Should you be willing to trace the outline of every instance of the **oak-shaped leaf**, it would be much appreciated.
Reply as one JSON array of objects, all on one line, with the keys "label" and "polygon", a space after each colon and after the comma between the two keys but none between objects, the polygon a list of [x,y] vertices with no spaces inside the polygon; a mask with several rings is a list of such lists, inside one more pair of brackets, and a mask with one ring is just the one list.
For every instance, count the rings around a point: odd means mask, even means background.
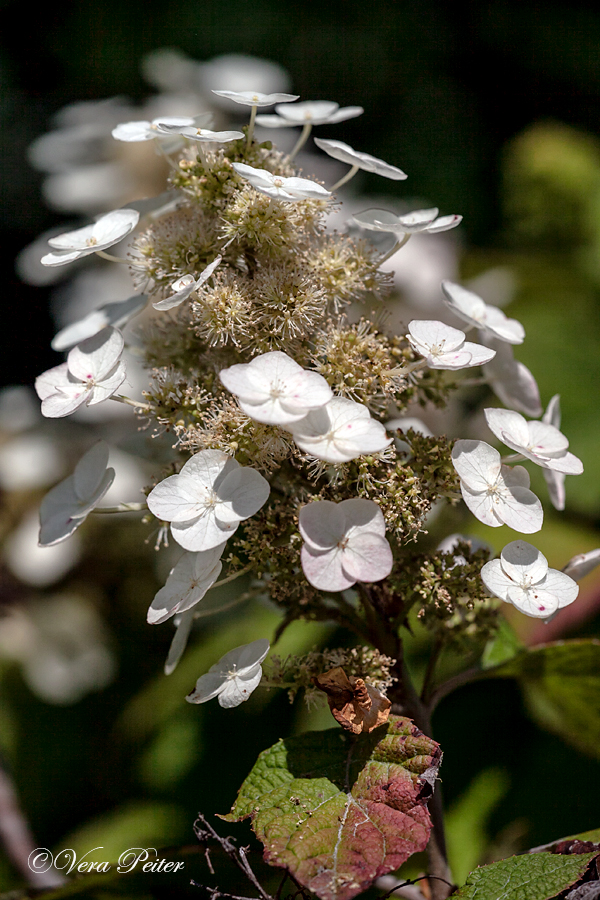
[{"label": "oak-shaped leaf", "polygon": [[511,857],[476,869],[469,875],[464,886],[452,895],[454,900],[550,900],[574,885],[578,884],[596,855],[596,852],[572,855],[562,855],[544,852]]},{"label": "oak-shaped leaf", "polygon": [[263,844],[265,861],[271,865],[285,868],[302,884],[323,900],[348,900],[368,888],[377,877],[395,870],[414,853],[424,850],[430,837],[431,822],[427,806],[442,755],[438,744],[423,734],[409,718],[390,716],[389,721],[372,732],[358,736],[336,729],[309,733],[280,741],[260,755],[252,771],[243,784],[230,814],[222,817],[228,821],[238,821],[251,816],[253,829]]}]

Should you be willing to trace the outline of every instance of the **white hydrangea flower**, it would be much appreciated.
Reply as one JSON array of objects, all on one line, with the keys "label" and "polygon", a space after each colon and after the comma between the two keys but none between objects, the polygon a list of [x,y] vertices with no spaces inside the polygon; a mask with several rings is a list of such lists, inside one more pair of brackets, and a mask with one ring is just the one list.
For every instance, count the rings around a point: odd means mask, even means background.
[{"label": "white hydrangea flower", "polygon": [[307,579],[315,588],[328,591],[340,591],[350,587],[357,582],[372,582],[381,580],[389,575],[393,566],[393,558],[390,546],[385,537],[385,521],[382,513],[376,502],[363,498],[354,498],[337,503],[326,501],[315,501],[304,506],[299,512],[299,528],[304,541],[301,553],[302,568]]},{"label": "white hydrangea flower", "polygon": [[[556,509],[560,511],[564,510],[566,501],[565,484],[565,473],[551,469],[543,468],[543,474],[546,482],[551,503]],[[560,429],[561,420],[560,401],[560,395],[556,394],[551,399],[542,417],[542,422]]]},{"label": "white hydrangea flower", "polygon": [[335,124],[361,115],[364,111],[363,107],[355,106],[340,108],[338,103],[327,101],[304,101],[288,106],[275,106],[276,115],[261,115],[256,118],[257,124],[271,128],[301,126],[308,125]]},{"label": "white hydrangea flower", "polygon": [[249,364],[238,364],[222,370],[218,375],[226,388],[237,397],[241,409],[249,416],[259,422],[274,425],[287,425],[303,418],[313,409],[321,408],[332,399],[333,394],[325,379],[320,374],[304,369],[284,352],[275,351],[256,356]]},{"label": "white hydrangea flower", "polygon": [[122,123],[117,126],[111,131],[113,138],[126,142],[140,142],[164,138],[170,134],[169,128],[194,127],[209,128],[213,121],[212,113],[204,113],[195,117],[163,116],[150,121],[145,120]]},{"label": "white hydrangea flower", "polygon": [[171,523],[171,530],[174,538],[185,549],[195,552],[209,550],[221,544],[235,532],[240,522],[254,515],[265,504],[270,492],[269,484],[259,472],[249,467],[243,467],[232,457],[220,450],[203,450],[196,454],[184,464],[179,474],[167,477],[152,490],[148,497],[148,508],[158,518]]},{"label": "white hydrangea flower", "polygon": [[331,193],[315,182],[303,178],[274,175],[269,171],[257,168],[241,163],[232,163],[233,167],[237,173],[251,184],[257,190],[271,198],[286,201],[296,201],[306,199],[326,199],[330,197]]},{"label": "white hydrangea flower", "polygon": [[125,343],[119,330],[108,327],[79,344],[70,351],[66,362],[41,374],[35,381],[35,390],[42,401],[41,410],[44,416],[54,418],[69,415],[83,405],[91,406],[100,403],[112,396],[124,381],[126,376],[125,364],[120,358]]},{"label": "white hydrangea flower", "polygon": [[244,134],[239,131],[221,131],[217,132],[204,128],[189,124],[181,125],[169,125],[161,123],[159,127],[160,134],[174,135],[178,135],[192,141],[212,143],[225,143],[244,138]]},{"label": "white hydrangea flower", "polygon": [[109,451],[105,441],[99,441],[79,461],[73,473],[49,491],[43,500],[40,509],[40,528],[39,546],[50,546],[68,538],[83,522],[89,513],[99,502],[109,489],[115,477],[115,470],[107,467]]},{"label": "white hydrangea flower", "polygon": [[219,705],[225,708],[233,708],[245,701],[258,686],[262,677],[262,669],[261,664],[269,652],[270,646],[268,639],[259,639],[228,652],[204,675],[199,678],[194,689],[185,699],[191,703],[203,703],[218,696]]},{"label": "white hydrangea flower", "polygon": [[548,567],[548,562],[539,550],[525,541],[517,540],[506,545],[501,553],[501,557],[485,564],[481,571],[482,580],[490,592],[504,601],[510,603],[527,615],[538,618],[549,618],[559,609],[572,603],[578,595],[579,586],[569,575]]},{"label": "white hydrangea flower", "polygon": [[490,361],[495,356],[495,351],[481,345],[466,341],[464,332],[436,320],[414,320],[408,324],[409,333],[407,338],[414,350],[425,358],[425,362],[429,368],[451,370],[482,365]]},{"label": "white hydrangea flower", "polygon": [[171,286],[173,294],[162,300],[153,303],[153,307],[158,310],[168,310],[176,307],[190,297],[193,292],[199,289],[212,275],[222,261],[223,257],[219,255],[203,270],[198,278],[194,279],[192,275],[185,275],[175,281]]},{"label": "white hydrangea flower", "polygon": [[164,586],[156,594],[147,614],[148,624],[159,624],[171,617],[191,609],[202,599],[218,578],[222,569],[221,556],[225,546],[224,542],[210,549],[193,553],[185,552],[171,571]]},{"label": "white hydrangea flower", "polygon": [[504,341],[493,339],[489,341],[491,347],[496,350],[496,355],[487,367],[485,374],[487,382],[494,392],[505,406],[532,417],[536,418],[541,415],[542,409],[538,385],[531,371],[521,362],[514,359],[512,345]]},{"label": "white hydrangea flower", "polygon": [[121,328],[132,318],[145,308],[148,298],[146,294],[132,295],[127,300],[106,303],[76,322],[62,329],[56,334],[51,343],[51,347],[56,351],[63,351],[97,334],[109,326],[116,328]]},{"label": "white hydrangea flower", "polygon": [[521,466],[510,467],[502,464],[500,454],[492,447],[483,441],[459,440],[454,445],[452,452],[452,462],[460,478],[462,496],[468,508],[484,524],[497,527],[505,524],[517,531],[529,534],[540,530],[543,523],[543,509],[540,501],[529,488],[530,480],[527,470]]},{"label": "white hydrangea flower", "polygon": [[119,242],[132,232],[139,220],[139,211],[132,209],[118,209],[101,216],[95,223],[76,230],[58,235],[49,239],[48,244],[57,252],[51,252],[42,257],[41,264],[48,266],[61,266],[85,256],[107,248]]},{"label": "white hydrangea flower", "polygon": [[289,103],[299,99],[299,95],[293,95],[279,92],[267,93],[248,91],[239,92],[228,90],[211,90],[215,95],[232,101],[239,104],[254,107],[266,107],[281,103]]},{"label": "white hydrangea flower", "polygon": [[443,281],[441,285],[446,305],[462,320],[488,333],[495,338],[513,344],[522,344],[526,333],[521,323],[514,319],[509,319],[502,310],[497,307],[489,305],[475,293],[455,283],[448,281]]},{"label": "white hydrangea flower", "polygon": [[344,398],[334,397],[328,404],[307,414],[302,420],[292,423],[289,427],[295,442],[303,451],[326,462],[336,463],[348,461],[364,454],[381,452],[392,442],[392,438],[388,438],[385,428],[382,424],[371,418],[368,408],[362,404]]},{"label": "white hydrangea flower", "polygon": [[356,151],[349,145],[340,141],[315,138],[314,143],[327,154],[333,158],[349,165],[368,172],[377,174],[392,180],[403,180],[407,178],[406,174],[400,169],[366,153]]},{"label": "white hydrangea flower", "polygon": [[463,216],[457,215],[438,216],[439,210],[435,208],[419,210],[399,216],[387,210],[372,208],[353,215],[353,220],[361,227],[372,231],[392,233],[399,237],[416,233],[423,232],[432,234],[449,230],[459,225]]},{"label": "white hydrangea flower", "polygon": [[491,408],[484,411],[489,428],[503,443],[523,456],[543,467],[567,474],[582,474],[583,466],[580,460],[567,450],[569,443],[567,438],[553,425],[538,421],[527,422],[521,414],[511,410]]},{"label": "white hydrangea flower", "polygon": [[600,547],[589,552],[576,555],[564,566],[562,571],[577,581],[583,578],[595,569],[600,563]]}]

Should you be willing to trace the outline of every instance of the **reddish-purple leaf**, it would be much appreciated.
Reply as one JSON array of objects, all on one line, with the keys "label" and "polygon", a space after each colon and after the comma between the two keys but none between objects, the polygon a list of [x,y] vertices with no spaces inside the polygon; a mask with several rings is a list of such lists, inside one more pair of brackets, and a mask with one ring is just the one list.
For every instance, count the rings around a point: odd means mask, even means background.
[{"label": "reddish-purple leaf", "polygon": [[298,881],[324,900],[348,900],[369,887],[377,877],[395,870],[414,853],[423,850],[428,843],[431,825],[427,804],[441,759],[440,746],[419,731],[410,719],[391,716],[388,723],[370,733],[357,737],[337,729],[309,733],[279,742],[262,753],[241,788],[236,802],[226,820],[236,822],[251,815],[254,832],[265,846],[265,859],[270,864],[288,869]]}]

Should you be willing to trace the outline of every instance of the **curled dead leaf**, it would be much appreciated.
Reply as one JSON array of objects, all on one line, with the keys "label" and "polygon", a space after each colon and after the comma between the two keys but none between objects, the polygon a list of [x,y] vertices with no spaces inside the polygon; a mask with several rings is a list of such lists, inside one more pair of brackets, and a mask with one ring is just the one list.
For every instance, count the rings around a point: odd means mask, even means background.
[{"label": "curled dead leaf", "polygon": [[333,716],[342,728],[355,734],[368,733],[388,721],[392,703],[376,688],[367,683],[361,678],[347,675],[342,667],[335,667],[320,675],[312,677],[314,685],[326,694],[329,706]]}]

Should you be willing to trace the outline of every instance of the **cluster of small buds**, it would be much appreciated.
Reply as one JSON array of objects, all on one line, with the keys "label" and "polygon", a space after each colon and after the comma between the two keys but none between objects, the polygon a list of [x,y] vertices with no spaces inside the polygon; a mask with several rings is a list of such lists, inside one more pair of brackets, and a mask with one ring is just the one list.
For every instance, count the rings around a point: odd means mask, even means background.
[{"label": "cluster of small buds", "polygon": [[[548,616],[576,598],[571,576],[549,570],[543,556],[519,540],[481,568],[482,558],[407,557],[405,544],[414,539],[435,502],[463,500],[481,522],[530,534],[541,529],[544,513],[524,467],[507,464],[525,458],[543,467],[554,506],[564,507],[564,475],[583,471],[561,431],[558,398],[552,400],[541,421],[527,422],[522,416],[542,414],[534,377],[511,353],[525,338],[524,326],[458,283],[441,283],[445,305],[469,328],[477,328],[481,344],[466,340],[466,332],[437,320],[413,319],[400,336],[382,334],[369,319],[352,325],[345,314],[351,302],[382,297],[390,282],[380,266],[415,234],[434,235],[454,229],[462,219],[431,208],[401,214],[370,208],[352,217],[366,239],[324,232],[335,192],[361,169],[398,182],[408,177],[400,168],[335,140],[315,139],[316,147],[351,169],[331,188],[297,173],[293,160],[314,126],[339,124],[364,110],[328,102],[299,102],[296,94],[217,90],[213,94],[251,109],[245,130],[213,130],[210,115],[145,119],[120,123],[111,131],[117,142],[152,142],[170,164],[172,193],[103,215],[93,224],[50,239],[43,266],[63,266],[94,253],[129,266],[142,292],[121,303],[109,303],[62,331],[52,343],[57,351],[71,348],[66,361],[39,376],[36,387],[45,417],[62,417],[112,398],[136,408],[156,429],[176,432],[180,455],[147,496],[147,508],[184,551],[150,605],[147,622],[155,625],[174,617],[177,628],[165,669],[174,670],[205,597],[226,567],[223,583],[250,572],[255,589],[269,594],[291,614],[324,619],[331,611],[326,596],[367,585],[388,611],[422,598],[421,619],[436,628],[492,604],[483,588],[532,616]],[[516,453],[507,459],[482,440],[458,440],[452,448],[415,419],[401,419],[409,402],[441,401],[450,386],[446,373],[486,366],[484,378],[508,408],[484,411],[492,433]],[[41,542],[46,546],[68,538],[99,502],[114,477],[102,442],[85,454],[72,476],[51,490],[43,504]],[[269,644],[263,638],[229,652],[199,680],[188,700],[197,704],[216,697],[223,707],[237,706],[259,685]],[[142,351],[153,370],[144,401],[115,394],[126,378],[121,328],[142,311],[147,321]],[[359,661],[341,651],[327,662],[381,687],[390,684],[389,659],[363,653]],[[303,129],[289,156],[255,140],[254,126]],[[292,691],[329,667],[311,656],[301,664],[281,663],[273,684],[294,669]],[[383,254],[366,238],[376,232],[393,236],[393,247]],[[105,250],[126,241],[126,257],[107,254]],[[275,114],[257,114],[257,110],[274,106]]]}]

